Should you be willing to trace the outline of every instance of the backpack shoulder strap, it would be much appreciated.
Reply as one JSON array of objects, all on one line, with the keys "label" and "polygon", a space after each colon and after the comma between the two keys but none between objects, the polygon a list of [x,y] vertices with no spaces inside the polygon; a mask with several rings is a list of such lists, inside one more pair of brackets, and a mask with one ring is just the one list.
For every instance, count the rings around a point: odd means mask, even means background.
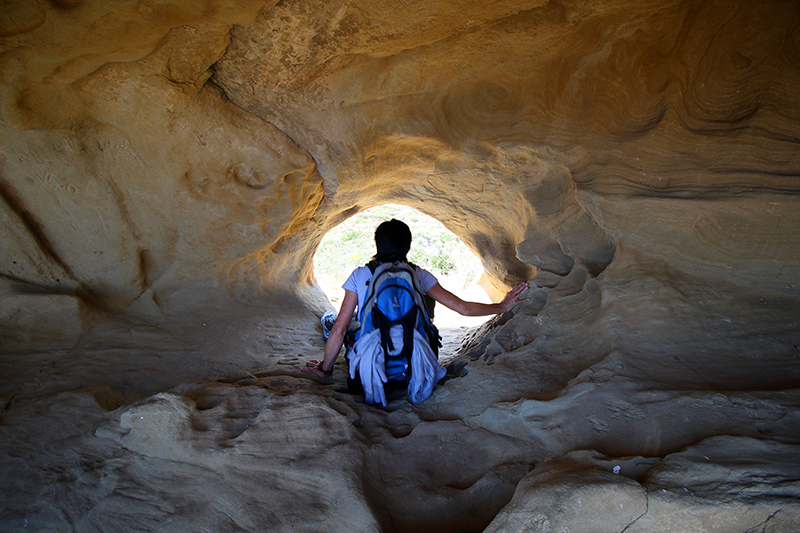
[{"label": "backpack shoulder strap", "polygon": [[[365,266],[370,269],[370,272],[374,274],[375,270],[382,264],[381,262],[376,260],[371,260],[373,261],[368,262]],[[405,260],[406,265],[407,263],[415,273],[418,268],[416,264],[406,261]]]}]

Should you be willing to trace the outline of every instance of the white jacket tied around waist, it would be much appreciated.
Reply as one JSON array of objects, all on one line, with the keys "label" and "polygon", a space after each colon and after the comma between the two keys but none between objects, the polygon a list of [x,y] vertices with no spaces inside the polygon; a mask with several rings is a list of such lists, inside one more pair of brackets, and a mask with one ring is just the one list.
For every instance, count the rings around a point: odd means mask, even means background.
[{"label": "white jacket tied around waist", "polygon": [[[350,378],[354,379],[358,371],[364,390],[366,403],[387,405],[384,388],[387,378],[385,371],[385,356],[381,344],[380,330],[375,329],[355,342],[349,363]],[[408,385],[408,398],[413,403],[419,403],[428,398],[436,385],[446,374],[446,370],[438,365],[437,358],[427,341],[419,332],[415,330],[413,348],[411,359],[411,378]],[[396,326],[389,331],[394,346],[402,346],[402,327]]]}]

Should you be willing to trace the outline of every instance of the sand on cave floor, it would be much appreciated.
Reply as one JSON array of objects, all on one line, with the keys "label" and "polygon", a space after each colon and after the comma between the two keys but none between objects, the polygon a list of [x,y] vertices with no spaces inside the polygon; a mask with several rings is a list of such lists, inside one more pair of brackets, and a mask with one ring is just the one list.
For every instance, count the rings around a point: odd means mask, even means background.
[{"label": "sand on cave floor", "polygon": [[[293,309],[281,302],[256,306],[228,305],[154,324],[123,316],[97,325],[73,350],[40,369],[38,377],[17,387],[0,423],[1,530],[79,531],[326,530],[333,524],[348,531],[526,531],[536,517],[578,531],[591,527],[575,502],[591,509],[592,523],[608,524],[608,531],[670,531],[692,530],[698,524],[721,524],[719,531],[795,531],[799,520],[797,485],[800,481],[800,392],[795,388],[720,388],[720,383],[744,379],[735,370],[760,352],[760,365],[745,376],[753,384],[779,364],[788,377],[797,365],[785,335],[769,332],[775,317],[784,316],[789,300],[769,306],[748,295],[725,295],[707,311],[678,299],[657,309],[626,296],[624,306],[638,312],[637,328],[608,347],[597,343],[609,326],[604,320],[571,322],[568,315],[584,300],[554,300],[541,314],[547,318],[537,340],[517,350],[472,356],[457,353],[465,330],[443,328],[444,354],[465,360],[467,372],[447,379],[426,402],[414,406],[403,398],[392,399],[385,408],[364,405],[360,398],[347,393],[343,360],[331,380],[319,380],[300,370],[306,358],[322,352],[318,313]],[[751,317],[732,325],[746,336],[699,343],[687,326],[698,319],[719,320]],[[606,316],[619,316],[618,296],[607,294]],[[672,338],[658,334],[667,314],[671,320]],[[494,338],[506,342],[499,325]]]}]

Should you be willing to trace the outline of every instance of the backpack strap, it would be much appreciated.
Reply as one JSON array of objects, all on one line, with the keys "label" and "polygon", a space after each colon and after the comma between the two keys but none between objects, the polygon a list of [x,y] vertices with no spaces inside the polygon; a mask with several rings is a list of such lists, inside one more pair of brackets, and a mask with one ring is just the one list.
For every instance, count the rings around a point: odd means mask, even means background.
[{"label": "backpack strap", "polygon": [[[369,268],[371,273],[374,274],[375,270],[383,263],[376,260],[372,260],[365,265],[365,266]],[[406,263],[416,272],[417,268],[419,268],[415,264],[408,261],[402,261]]]},{"label": "backpack strap", "polygon": [[416,307],[412,312],[408,313],[402,320],[404,333],[404,342],[403,349],[401,356],[406,358],[410,361],[413,351],[415,326],[420,309]]},{"label": "backpack strap", "polygon": [[[415,326],[420,309],[415,309],[404,316],[400,323],[403,327],[403,349],[397,357],[401,357],[410,358],[413,348]],[[383,314],[378,307],[373,309],[373,323],[380,329],[381,335],[381,343],[385,353],[388,354],[395,351],[394,344],[389,333],[391,325],[389,321]]]}]

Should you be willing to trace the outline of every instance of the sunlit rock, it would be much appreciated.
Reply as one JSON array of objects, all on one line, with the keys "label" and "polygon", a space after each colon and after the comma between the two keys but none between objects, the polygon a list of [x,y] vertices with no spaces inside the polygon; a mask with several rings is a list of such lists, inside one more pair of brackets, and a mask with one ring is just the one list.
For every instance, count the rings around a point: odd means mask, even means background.
[{"label": "sunlit rock", "polygon": [[[14,530],[139,530],[548,531],[796,531],[800,525],[797,503],[800,397],[800,13],[792,2],[490,2],[258,1],[117,3],[94,0],[0,1],[0,397],[3,407],[0,429],[0,522]],[[473,330],[446,330],[450,373],[429,399],[415,406],[400,398],[377,410],[347,392],[343,357],[330,381],[314,380],[300,368],[323,353],[318,318],[330,305],[314,282],[312,255],[326,232],[359,211],[384,203],[404,203],[440,220],[480,256],[486,271],[480,283],[495,300],[518,281],[530,281],[529,301]]]}]

